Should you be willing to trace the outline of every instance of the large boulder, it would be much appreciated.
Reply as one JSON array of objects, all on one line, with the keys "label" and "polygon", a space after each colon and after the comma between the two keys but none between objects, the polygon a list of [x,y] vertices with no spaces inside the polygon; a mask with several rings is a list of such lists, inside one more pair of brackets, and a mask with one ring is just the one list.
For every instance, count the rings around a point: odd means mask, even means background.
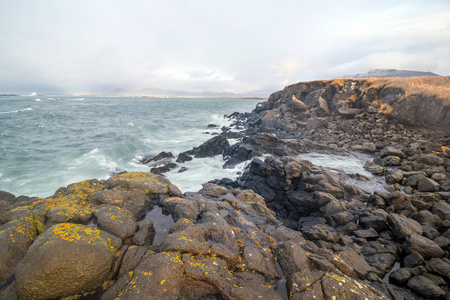
[{"label": "large boulder", "polygon": [[423,230],[421,226],[418,222],[403,215],[393,213],[393,214],[388,215],[387,220],[388,223],[396,237],[400,239],[404,239],[411,234],[414,233],[422,234]]},{"label": "large boulder", "polygon": [[433,241],[425,237],[415,233],[411,233],[406,239],[404,246],[406,253],[413,253],[415,252],[419,254],[423,257],[426,258],[441,257],[445,255],[445,252]]},{"label": "large boulder", "polygon": [[116,251],[117,243],[112,236],[92,227],[66,223],[56,225],[47,230],[37,238],[17,267],[15,272],[17,288],[19,298],[32,300],[43,299],[50,299],[91,292],[100,287],[108,274]]}]

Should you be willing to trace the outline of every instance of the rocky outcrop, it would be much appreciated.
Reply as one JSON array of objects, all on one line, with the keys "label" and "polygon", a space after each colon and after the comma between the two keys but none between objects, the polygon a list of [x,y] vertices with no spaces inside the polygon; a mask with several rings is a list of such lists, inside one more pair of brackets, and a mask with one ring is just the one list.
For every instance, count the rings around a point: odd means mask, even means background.
[{"label": "rocky outcrop", "polygon": [[[315,108],[312,112],[313,116],[320,117],[327,116],[331,111],[346,117],[352,117],[363,112],[374,113],[379,112],[391,116],[399,122],[411,126],[439,126],[447,129],[450,125],[450,101],[448,87],[450,83],[450,77],[415,77],[413,78],[395,78],[377,79],[373,78],[359,79],[338,79],[326,81],[320,81],[302,82],[287,86],[281,91],[272,94],[268,101],[261,106],[270,116],[264,118],[271,121],[262,123],[266,127],[272,127],[291,110],[298,115],[297,103],[304,103],[310,108]],[[276,111],[279,113],[271,113]]]},{"label": "rocky outcrop", "polygon": [[[103,181],[85,181],[62,188],[52,197],[44,199],[34,198],[5,207],[7,212],[1,215],[2,233],[9,228],[29,235],[29,242],[23,246],[22,256],[2,280],[0,295],[2,299],[46,299],[87,297],[101,299],[307,299],[315,295],[327,299],[388,299],[383,293],[354,277],[353,267],[362,279],[371,270],[355,252],[345,252],[337,262],[331,251],[321,249],[313,243],[307,242],[300,232],[284,227],[275,217],[275,213],[268,208],[263,197],[248,189],[227,189],[208,182],[198,193],[187,193],[183,195],[165,178],[149,173],[124,173]],[[150,221],[146,216],[153,206],[160,206],[176,221],[160,244],[153,244],[152,234],[160,221],[157,217]],[[285,169],[291,181],[301,175],[301,164],[290,163]],[[50,209],[64,207],[65,218],[46,223]],[[134,200],[126,195],[142,196],[139,192],[144,192],[145,202],[143,207],[130,204]],[[21,244],[20,235],[16,235],[6,247],[11,251]],[[34,230],[29,234],[19,221],[26,217]],[[9,256],[0,256],[0,263],[14,263]],[[81,209],[88,217],[79,219]],[[134,208],[134,215],[128,208]]]}]

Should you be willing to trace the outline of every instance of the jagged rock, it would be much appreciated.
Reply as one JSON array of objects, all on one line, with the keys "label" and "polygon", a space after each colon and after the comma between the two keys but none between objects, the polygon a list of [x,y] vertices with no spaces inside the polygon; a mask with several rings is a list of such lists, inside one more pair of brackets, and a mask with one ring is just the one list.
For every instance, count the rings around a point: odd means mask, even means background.
[{"label": "jagged rock", "polygon": [[328,121],[326,118],[314,117],[316,118],[311,118],[307,119],[307,129],[310,130],[314,130],[326,127],[328,126]]},{"label": "jagged rock", "polygon": [[177,166],[177,164],[173,163],[167,163],[162,166],[158,167],[154,167],[150,169],[150,172],[154,174],[162,174],[168,172],[172,169],[176,168]]},{"label": "jagged rock", "polygon": [[278,117],[281,116],[281,113],[279,109],[272,109],[274,110],[270,110],[266,111],[264,115],[261,119],[261,126],[267,128],[274,128],[278,120]]},{"label": "jagged rock", "polygon": [[318,100],[318,107],[317,105],[319,117],[325,117],[330,115],[330,111],[327,102],[321,97],[319,97]]},{"label": "jagged rock", "polygon": [[437,215],[438,216],[443,220],[450,220],[450,204],[444,201],[439,201],[434,204],[431,211],[432,211],[432,213]]},{"label": "jagged rock", "polygon": [[145,220],[143,224],[140,227],[138,231],[132,238],[132,242],[134,245],[141,246],[149,246],[153,244],[153,241],[156,233],[153,220]]},{"label": "jagged rock", "polygon": [[294,111],[295,112],[299,112],[306,111],[308,108],[302,101],[297,99],[295,96],[296,95],[292,95],[288,104]]},{"label": "jagged rock", "polygon": [[426,258],[440,257],[444,256],[444,252],[436,243],[431,240],[416,233],[412,233],[407,236],[404,244],[404,248],[406,251],[406,253],[411,253],[415,252]]},{"label": "jagged rock", "polygon": [[176,162],[180,162],[182,163],[187,161],[191,161],[193,158],[187,154],[185,153],[180,153],[177,158]]},{"label": "jagged rock", "polygon": [[219,135],[217,136],[212,138],[205,142],[201,145],[197,147],[195,147],[186,154],[192,155],[196,158],[202,158],[209,157],[222,154],[226,148],[230,146],[230,145],[225,135]]},{"label": "jagged rock", "polygon": [[368,273],[373,271],[364,258],[355,251],[351,249],[349,249],[339,253],[339,257],[346,262],[359,277],[360,278],[364,279]]},{"label": "jagged rock", "polygon": [[387,218],[387,221],[393,232],[398,238],[403,240],[404,239],[408,236],[414,233],[422,234],[422,228],[418,222],[407,217],[402,215],[400,215],[393,213],[394,214],[389,214]]},{"label": "jagged rock", "polygon": [[141,159],[140,162],[143,164],[147,164],[151,162],[154,162],[165,159],[172,158],[174,157],[172,153],[170,152],[164,152],[164,151],[154,156],[147,156]]},{"label": "jagged rock", "polygon": [[95,291],[104,281],[111,266],[116,249],[112,243],[113,237],[99,230],[81,225],[69,224],[58,224],[47,230],[38,237],[16,269],[15,275],[18,295],[22,299],[50,299]]},{"label": "jagged rock", "polygon": [[431,179],[424,176],[419,176],[418,179],[418,190],[421,192],[435,192],[439,190],[440,189],[440,185],[436,182]]}]

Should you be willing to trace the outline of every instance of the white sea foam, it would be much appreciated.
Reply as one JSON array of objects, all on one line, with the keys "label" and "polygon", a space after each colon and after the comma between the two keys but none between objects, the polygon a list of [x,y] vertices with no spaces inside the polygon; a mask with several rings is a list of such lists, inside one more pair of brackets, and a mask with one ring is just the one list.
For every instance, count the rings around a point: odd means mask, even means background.
[{"label": "white sea foam", "polygon": [[213,157],[205,158],[196,158],[179,166],[184,167],[188,169],[182,173],[178,173],[180,168],[177,168],[167,173],[166,172],[166,177],[183,192],[192,191],[197,191],[202,188],[202,184],[214,179],[230,178],[234,181],[245,168],[249,161],[238,164],[235,168],[229,169],[223,169],[222,167],[224,163],[222,156],[218,155]]},{"label": "white sea foam", "polygon": [[42,100],[38,98],[34,100],[36,102],[40,102]]},{"label": "white sea foam", "polygon": [[72,100],[80,101],[84,101],[86,99],[84,98],[77,98]]},{"label": "white sea foam", "polygon": [[360,174],[370,179],[370,181],[364,181],[351,178],[345,181],[347,183],[352,184],[370,193],[377,191],[384,191],[385,183],[383,177],[377,177],[363,168],[366,161],[373,159],[368,155],[357,153],[351,154],[353,155],[344,156],[311,152],[312,153],[301,154],[297,157],[310,161],[316,165],[329,168],[335,170],[343,170],[347,174]]},{"label": "white sea foam", "polygon": [[37,93],[36,92],[32,92],[29,96],[37,96]]},{"label": "white sea foam", "polygon": [[131,122],[126,125],[131,126],[133,126],[131,127],[135,126],[133,122]]},{"label": "white sea foam", "polygon": [[30,107],[28,108],[23,109],[19,110],[9,111],[4,112],[0,112],[1,114],[5,114],[16,113],[26,111],[30,111],[34,110]]}]

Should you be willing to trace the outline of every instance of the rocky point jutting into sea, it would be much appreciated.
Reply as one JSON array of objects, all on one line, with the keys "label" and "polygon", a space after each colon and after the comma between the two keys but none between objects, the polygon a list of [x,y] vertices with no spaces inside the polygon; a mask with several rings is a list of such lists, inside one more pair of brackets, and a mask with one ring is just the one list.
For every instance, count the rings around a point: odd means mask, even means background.
[{"label": "rocky point jutting into sea", "polygon": [[[334,299],[449,299],[450,261],[450,77],[416,77],[412,78],[340,79],[297,83],[273,94],[250,113],[230,115],[235,124],[201,145],[174,157],[168,153],[152,154],[141,161],[147,164],[156,160],[165,160],[165,168],[153,169],[153,173],[163,173],[176,164],[198,157],[223,155],[226,168],[248,160],[248,165],[237,181],[225,178],[206,183],[200,191],[182,193],[164,176],[151,173],[120,173],[106,180],[87,180],[60,188],[50,198],[31,198],[0,191],[0,299]],[[312,152],[333,158],[364,154],[366,174],[346,172],[315,165],[301,158],[302,154]],[[367,188],[381,182],[382,186],[375,190]],[[239,139],[231,146],[228,139]]]}]

